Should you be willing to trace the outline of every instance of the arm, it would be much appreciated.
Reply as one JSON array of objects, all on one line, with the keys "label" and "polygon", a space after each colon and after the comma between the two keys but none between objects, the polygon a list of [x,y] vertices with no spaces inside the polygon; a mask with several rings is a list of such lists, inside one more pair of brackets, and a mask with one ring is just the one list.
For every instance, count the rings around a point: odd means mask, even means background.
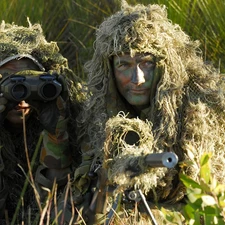
[{"label": "arm", "polygon": [[43,144],[41,149],[40,160],[41,165],[39,167],[36,173],[35,179],[37,184],[51,189],[55,178],[59,187],[64,186],[67,182],[68,178],[67,177],[71,171],[70,166],[72,162],[72,153],[69,148],[69,142],[67,129],[68,117],[68,110],[69,106],[68,100],[67,87],[64,78],[59,75],[58,79],[62,85],[63,89],[61,94],[54,100],[49,102],[30,103],[38,112],[40,123],[43,125],[44,129],[42,133],[43,135]]}]

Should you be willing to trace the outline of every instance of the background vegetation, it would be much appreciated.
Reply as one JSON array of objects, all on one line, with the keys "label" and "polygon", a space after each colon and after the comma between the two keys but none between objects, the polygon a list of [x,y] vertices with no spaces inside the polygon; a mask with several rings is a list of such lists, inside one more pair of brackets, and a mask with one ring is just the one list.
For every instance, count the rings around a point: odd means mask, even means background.
[{"label": "background vegetation", "polygon": [[[28,26],[27,17],[30,18],[31,23],[41,23],[46,36],[47,40],[56,41],[60,48],[63,55],[68,58],[70,67],[82,78],[85,79],[83,71],[83,64],[91,57],[93,50],[92,46],[95,38],[95,28],[102,22],[104,18],[109,16],[120,8],[119,0],[100,0],[96,1],[92,0],[37,0],[0,0],[0,6],[1,10],[0,19],[10,23],[13,22],[19,25]],[[225,1],[217,0],[126,0],[130,4],[142,3],[145,4],[154,3],[166,5],[168,12],[168,16],[174,23],[178,23],[193,39],[199,39],[201,43],[201,47],[204,59],[213,63],[221,72],[225,72],[225,54],[223,50],[225,49],[225,31],[224,27],[225,19]]]}]

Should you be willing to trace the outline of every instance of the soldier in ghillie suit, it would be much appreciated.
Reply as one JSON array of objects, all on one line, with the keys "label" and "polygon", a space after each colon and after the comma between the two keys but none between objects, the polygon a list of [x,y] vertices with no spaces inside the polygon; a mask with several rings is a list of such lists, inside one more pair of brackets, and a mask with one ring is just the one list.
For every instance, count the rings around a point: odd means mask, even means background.
[{"label": "soldier in ghillie suit", "polygon": [[[66,184],[68,180],[68,174],[71,174],[72,168],[75,162],[72,158],[77,150],[76,135],[76,117],[81,108],[83,97],[81,93],[81,84],[79,80],[68,66],[67,59],[60,54],[59,49],[56,42],[48,42],[45,38],[40,24],[31,24],[28,20],[29,26],[27,27],[20,26],[13,24],[8,24],[3,21],[0,26],[0,62],[1,86],[0,109],[0,124],[1,128],[0,137],[0,157],[1,161],[0,174],[0,211],[4,218],[4,212],[8,213],[9,221],[15,213],[16,206],[21,199],[22,190],[27,190],[23,196],[23,206],[21,210],[23,217],[19,213],[17,216],[18,221],[27,221],[26,208],[31,207],[30,216],[39,208],[35,205],[34,191],[29,184],[29,188],[25,185],[26,175],[30,176],[29,170],[32,170],[36,186],[34,189],[38,191],[43,202],[48,192],[41,187],[44,187],[51,190],[55,179],[58,186],[58,190]],[[23,80],[20,85],[13,89],[17,98],[22,100],[17,101],[9,97],[12,89],[4,88],[5,82],[13,75],[15,79],[21,76],[26,80],[44,75],[49,75],[48,80],[54,77],[54,81],[60,88],[60,93],[55,98],[47,100],[36,98],[33,92],[27,99],[23,100]],[[47,94],[51,95],[54,90],[53,88]],[[39,139],[41,144],[38,146]]]},{"label": "soldier in ghillie suit", "polygon": [[[97,194],[88,202],[89,210],[82,215],[89,225],[94,223],[91,217],[92,213],[108,213],[112,204],[104,212],[104,197],[121,193],[125,193],[126,189],[141,189],[149,202],[158,206],[162,205],[166,207],[172,206],[172,210],[179,211],[178,203],[182,203],[186,194],[185,189],[179,178],[179,174],[183,173],[197,180],[199,158],[205,152],[212,152],[212,171],[220,183],[224,183],[224,160],[225,128],[224,124],[225,112],[225,99],[220,76],[213,67],[204,63],[199,46],[199,42],[190,40],[189,36],[182,31],[179,25],[172,23],[167,17],[166,8],[156,4],[144,6],[140,4],[131,7],[123,0],[121,10],[105,20],[97,29],[94,54],[92,58],[85,66],[88,73],[88,85],[90,92],[90,97],[80,117],[81,126],[79,136],[83,142],[82,146],[83,160],[75,172],[73,187],[75,203],[78,208],[80,202],[85,201],[93,190],[93,185],[96,180],[95,175],[100,178],[97,184]],[[150,153],[159,153],[161,152],[174,152],[178,157],[179,162],[175,168],[146,168],[142,160],[138,161],[136,156],[144,156]],[[135,203],[132,208],[122,202],[119,206],[124,206],[126,210],[135,208]],[[104,192],[104,188],[109,192],[98,201],[98,196]],[[157,219],[161,225],[163,219],[158,214]],[[138,134],[128,137],[128,131]],[[130,217],[127,212],[127,222]],[[119,215],[119,211],[114,214]],[[110,198],[106,205],[110,202]]]}]

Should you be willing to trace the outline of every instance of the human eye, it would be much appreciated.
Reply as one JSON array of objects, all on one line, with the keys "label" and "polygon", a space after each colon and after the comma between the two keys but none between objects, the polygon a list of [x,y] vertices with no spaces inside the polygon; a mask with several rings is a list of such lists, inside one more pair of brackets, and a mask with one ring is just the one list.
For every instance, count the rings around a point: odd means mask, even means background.
[{"label": "human eye", "polygon": [[123,71],[129,68],[129,66],[130,66],[128,62],[121,62],[117,64],[116,67],[118,70]]},{"label": "human eye", "polygon": [[146,69],[150,68],[153,68],[155,66],[155,62],[152,60],[145,60],[140,63],[140,64],[142,68],[148,68]]}]

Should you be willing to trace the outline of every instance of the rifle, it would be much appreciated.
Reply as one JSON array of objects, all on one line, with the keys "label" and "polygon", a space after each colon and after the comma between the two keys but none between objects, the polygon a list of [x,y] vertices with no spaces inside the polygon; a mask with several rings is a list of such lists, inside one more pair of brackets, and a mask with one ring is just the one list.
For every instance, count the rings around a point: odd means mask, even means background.
[{"label": "rifle", "polygon": [[[106,170],[102,167],[99,172],[99,182],[98,189],[95,191],[94,196],[90,205],[89,210],[89,214],[91,213],[92,215],[99,214],[105,214],[106,209],[107,195],[108,190],[107,189],[107,175]],[[178,158],[176,154],[172,152],[165,152],[161,153],[152,153],[147,155],[144,160],[145,160],[146,165],[153,168],[160,167],[172,168],[176,166],[178,162]],[[128,198],[133,201],[142,201],[144,204],[146,210],[152,221],[153,225],[157,225],[157,223],[153,215],[144,195],[140,189],[136,190],[133,190],[128,193]],[[113,218],[114,214],[117,210],[119,204],[122,198],[122,194],[121,193],[117,195],[117,196],[108,215],[105,219],[105,225],[109,225]],[[87,224],[92,224],[97,221],[95,217],[93,221],[89,220]]]}]

